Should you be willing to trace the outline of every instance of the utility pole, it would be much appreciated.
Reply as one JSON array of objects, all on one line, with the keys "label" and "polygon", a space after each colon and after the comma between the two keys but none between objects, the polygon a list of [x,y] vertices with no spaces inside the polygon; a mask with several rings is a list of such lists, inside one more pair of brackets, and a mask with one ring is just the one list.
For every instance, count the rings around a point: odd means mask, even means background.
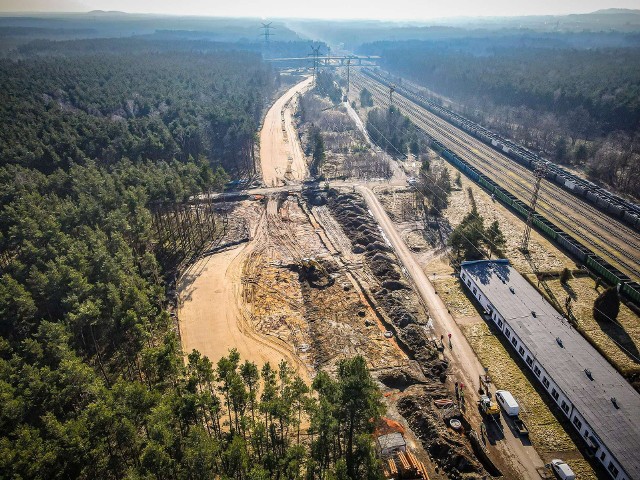
[{"label": "utility pole", "polygon": [[535,166],[534,175],[536,179],[534,188],[529,207],[526,226],[522,241],[521,248],[522,252],[528,252],[528,247],[533,217],[538,198],[539,191],[541,184],[542,178],[544,178],[547,172],[547,166],[545,162],[540,162]]}]

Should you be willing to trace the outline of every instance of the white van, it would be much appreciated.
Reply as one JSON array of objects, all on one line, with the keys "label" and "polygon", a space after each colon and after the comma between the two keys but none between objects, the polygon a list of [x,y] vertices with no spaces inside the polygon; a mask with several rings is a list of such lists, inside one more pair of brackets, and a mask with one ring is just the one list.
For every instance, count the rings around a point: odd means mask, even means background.
[{"label": "white van", "polygon": [[562,480],[575,480],[575,475],[567,463],[562,460],[558,459],[552,459],[550,465],[558,477]]},{"label": "white van", "polygon": [[512,394],[508,391],[504,390],[496,390],[495,396],[497,401],[505,411],[508,416],[518,416],[519,412],[519,406]]}]

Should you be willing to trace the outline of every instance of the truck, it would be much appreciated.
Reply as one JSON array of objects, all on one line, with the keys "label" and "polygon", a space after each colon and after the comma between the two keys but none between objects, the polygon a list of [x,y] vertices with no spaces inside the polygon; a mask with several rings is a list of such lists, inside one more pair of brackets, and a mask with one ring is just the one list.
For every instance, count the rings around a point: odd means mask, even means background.
[{"label": "truck", "polygon": [[504,409],[506,414],[511,417],[517,417],[520,412],[520,408],[517,402],[513,396],[509,391],[503,390],[497,390],[495,393],[495,397],[498,404]]},{"label": "truck", "polygon": [[522,437],[527,437],[529,436],[529,432],[528,428],[525,423],[520,417],[517,416],[513,418],[514,425],[519,435],[524,436]]},{"label": "truck", "polygon": [[567,463],[562,460],[558,459],[553,459],[549,464],[559,479],[564,480],[575,480],[575,475],[574,473]]},{"label": "truck", "polygon": [[478,406],[482,414],[488,417],[490,417],[498,421],[500,420],[500,408],[496,403],[492,402],[488,395],[481,395],[480,399],[478,402]]}]

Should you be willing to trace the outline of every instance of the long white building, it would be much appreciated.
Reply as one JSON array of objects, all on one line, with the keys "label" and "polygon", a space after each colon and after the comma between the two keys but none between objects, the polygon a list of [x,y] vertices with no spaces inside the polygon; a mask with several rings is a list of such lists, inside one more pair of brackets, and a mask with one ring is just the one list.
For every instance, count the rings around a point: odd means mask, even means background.
[{"label": "long white building", "polygon": [[547,391],[582,437],[590,450],[603,465],[612,478],[618,480],[640,480],[640,396],[594,347],[590,344],[542,297],[540,293],[505,260],[462,262],[460,277],[465,286],[479,302],[491,320],[507,339],[515,352],[522,358],[535,377]]}]

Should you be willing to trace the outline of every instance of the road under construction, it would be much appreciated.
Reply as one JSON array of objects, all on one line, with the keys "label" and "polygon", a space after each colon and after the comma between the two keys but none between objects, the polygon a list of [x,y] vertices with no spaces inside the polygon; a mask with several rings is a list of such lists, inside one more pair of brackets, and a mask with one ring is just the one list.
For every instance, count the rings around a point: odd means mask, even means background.
[{"label": "road under construction", "polygon": [[[213,358],[237,343],[245,357],[256,362],[288,360],[309,380],[320,368],[332,370],[338,359],[361,353],[384,384],[417,383],[442,398],[451,395],[449,381],[442,383],[440,371],[448,371],[442,379],[453,378],[469,386],[465,405],[473,405],[479,398],[475,385],[484,369],[463,334],[371,188],[380,182],[347,181],[331,184],[339,196],[325,205],[314,205],[304,193],[305,168],[292,168],[292,159],[300,150],[298,137],[291,130],[290,115],[296,103],[289,100],[308,87],[308,77],[288,90],[267,113],[261,134],[260,166],[266,188],[251,190],[234,202],[232,217],[245,219],[247,235],[243,243],[201,259],[181,282],[179,317],[184,352],[196,347]],[[491,429],[495,437],[483,447],[502,472],[510,478],[539,478],[545,463],[534,448],[500,426]],[[457,462],[455,468],[482,468],[472,453],[472,445],[461,440],[440,421],[432,438],[453,448],[439,462]],[[314,286],[300,274],[309,258],[332,276],[332,282]],[[408,429],[409,441],[435,478],[449,478],[443,473],[436,475],[435,465],[422,448],[421,443]],[[463,415],[471,430],[480,431],[483,418],[477,409],[463,405]],[[390,392],[398,400],[411,400],[410,389],[393,387]],[[455,349],[440,348],[438,339],[452,333]],[[440,415],[430,399],[424,413]]]},{"label": "road under construction", "polygon": [[[215,196],[225,206],[230,227],[216,250],[198,260],[179,281],[179,322],[184,353],[196,348],[214,361],[235,345],[244,357],[259,364],[287,360],[309,382],[320,369],[333,370],[340,359],[358,354],[364,355],[371,370],[384,387],[389,414],[405,424],[408,443],[426,465],[432,478],[447,478],[464,468],[477,473],[501,471],[506,478],[543,479],[550,452],[542,454],[510,429],[470,407],[481,400],[482,386],[477,380],[488,374],[462,327],[432,283],[380,198],[379,188],[407,188],[407,173],[394,164],[392,179],[331,181],[321,185],[308,179],[308,160],[304,154],[294,116],[299,96],[310,88],[311,78],[306,76],[280,94],[266,114],[260,135],[260,148],[256,170],[262,173],[263,187]],[[558,189],[543,183],[538,208],[555,220],[572,224],[572,232],[589,238],[592,246],[606,249],[613,264],[637,266],[638,239],[622,225],[613,230],[607,216]],[[419,127],[466,158],[526,199],[532,183],[532,174],[496,152],[397,94],[393,103]],[[449,427],[440,406],[453,396],[453,382],[467,386],[465,398],[445,414],[463,420],[468,437],[462,437]],[[387,106],[391,99],[387,87],[358,73],[352,77],[354,89],[368,88],[378,106]],[[348,103],[340,107],[367,142],[372,143],[356,113]],[[451,338],[449,349],[441,339]]]}]

